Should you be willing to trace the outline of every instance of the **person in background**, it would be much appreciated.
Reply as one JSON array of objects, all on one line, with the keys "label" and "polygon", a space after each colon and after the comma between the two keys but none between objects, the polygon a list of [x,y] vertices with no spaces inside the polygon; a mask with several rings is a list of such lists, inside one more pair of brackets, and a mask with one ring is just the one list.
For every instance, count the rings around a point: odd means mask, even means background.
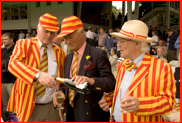
[{"label": "person in background", "polygon": [[163,54],[164,58],[167,59],[167,43],[161,39],[159,41],[159,45],[155,47],[157,50],[158,47],[162,47],[164,51]]},{"label": "person in background", "polygon": [[150,43],[150,46],[154,47],[152,46],[157,46],[158,44],[158,36],[156,35],[156,31],[152,31],[152,37],[154,40],[154,41]]},{"label": "person in background", "polygon": [[174,29],[168,29],[167,31],[169,39],[168,37],[167,42],[169,43],[167,56],[168,60],[168,63],[171,61],[176,59],[177,50],[174,46],[175,43],[178,37],[178,34],[177,33],[172,30]]},{"label": "person in background", "polygon": [[52,43],[53,38],[55,37],[55,33],[59,30],[57,18],[49,13],[46,13],[39,18],[39,23],[37,26],[37,37],[30,39],[18,40],[16,44],[13,52],[11,56],[8,68],[9,72],[13,74],[17,78],[11,93],[8,105],[7,111],[14,111],[21,122],[60,122],[59,112],[60,111],[53,107],[52,96],[61,85],[55,81],[54,77],[59,77],[64,78],[64,70],[65,52],[60,48],[56,45]]},{"label": "person in background", "polygon": [[117,19],[122,19],[122,16],[120,11],[117,17]]},{"label": "person in background", "polygon": [[77,92],[70,89],[66,86],[62,84],[58,92],[53,95],[54,106],[59,105],[57,102],[56,96],[59,95],[63,96],[65,100],[66,116],[66,121],[69,122],[108,122],[110,114],[109,112],[104,112],[99,106],[98,102],[102,97],[104,92],[110,92],[114,90],[115,83],[115,79],[111,72],[111,67],[105,51],[98,48],[93,47],[86,43],[86,38],[83,27],[82,21],[78,17],[74,16],[70,16],[63,19],[61,27],[61,32],[59,35],[60,37],[64,37],[65,42],[68,46],[73,52],[67,55],[65,59],[65,68],[64,72],[65,74],[65,78],[72,78],[72,79],[76,85],[87,82],[92,86],[92,88],[89,94],[82,94]]},{"label": "person in background", "polygon": [[[61,30],[57,31],[54,38],[52,42],[53,43],[60,47],[61,48],[62,48],[61,44],[63,41],[64,40],[63,37],[56,37],[59,35],[60,31]],[[59,25],[59,27],[60,27],[60,26]]]},{"label": "person in background", "polygon": [[149,48],[150,48],[148,52],[149,52],[150,55],[156,55],[157,53],[156,49],[154,47],[153,49],[151,45],[150,47],[150,43],[148,43]]},{"label": "person in background", "polygon": [[157,55],[153,55],[153,57],[163,60],[164,62],[168,62],[166,61],[168,60],[163,57],[164,55],[163,56],[164,52],[164,48],[162,47],[158,47],[157,50]]},{"label": "person in background", "polygon": [[107,36],[107,33],[105,31],[107,30],[104,28],[100,28],[100,34],[98,38],[98,45],[99,47],[103,47],[104,45],[105,40]]},{"label": "person in background", "polygon": [[165,26],[165,30],[164,30],[162,35],[163,39],[163,40],[167,42],[168,34],[167,32],[168,28],[169,27]]},{"label": "person in background", "polygon": [[117,52],[117,51],[116,47],[112,47],[110,53],[111,55],[109,59],[111,65],[111,69],[113,74],[115,77],[116,78],[117,71],[117,67],[116,66],[118,58],[116,54]]},{"label": "person in background", "polygon": [[19,39],[24,39],[25,37],[25,35],[21,29],[21,31],[19,35]]},{"label": "person in background", "polygon": [[119,33],[120,32],[120,28],[118,28],[115,30]]},{"label": "person in background", "polygon": [[27,33],[26,36],[25,40],[26,39],[30,39],[31,38],[31,34],[29,33]]},{"label": "person in background", "polygon": [[112,18],[114,21],[115,17],[115,16],[113,12],[112,13]]},{"label": "person in background", "polygon": [[149,54],[147,52],[149,49],[148,43],[153,41],[153,38],[147,37],[148,33],[148,29],[147,25],[143,22],[139,20],[130,20],[125,22],[121,29],[120,33],[111,33],[111,35],[118,38],[118,46],[120,47],[121,57],[126,58],[118,65],[117,72],[117,80],[114,92],[114,96],[110,95],[110,98],[103,97],[99,103],[100,107],[105,111],[109,111],[109,106],[107,102],[111,99],[113,99],[112,101],[111,116],[110,121],[121,122],[153,122],[151,121],[159,122],[163,122],[163,114],[169,114],[173,109],[176,103],[175,98],[176,91],[176,87],[174,83],[174,75],[171,68],[169,64],[163,61],[153,57]]},{"label": "person in background", "polygon": [[88,28],[88,31],[86,33],[86,37],[94,40],[97,36],[98,35],[94,32],[92,32],[92,29],[90,25]]},{"label": "person in background", "polygon": [[108,52],[106,53],[110,55],[110,52],[112,47],[116,47],[117,43],[117,42],[116,38],[111,36],[110,33],[114,32],[113,31],[113,29],[109,29],[109,31],[108,35],[105,40],[104,45],[106,48],[107,46]]},{"label": "person in background", "polygon": [[3,109],[4,113],[8,114],[8,112],[6,111],[8,104],[8,103],[12,89],[14,85],[16,78],[15,76],[8,71],[8,66],[10,58],[10,57],[12,54],[13,50],[15,46],[13,42],[13,40],[14,38],[12,33],[8,32],[7,32],[3,34],[1,38],[2,38],[2,41],[5,47],[1,49],[1,100],[3,104]]},{"label": "person in background", "polygon": [[175,48],[178,49],[179,53],[178,58],[179,61],[180,59],[180,35],[179,35],[174,45]]},{"label": "person in background", "polygon": [[108,51],[107,47],[103,46],[105,47],[100,48],[105,51],[109,60],[110,56],[108,53],[107,55]]},{"label": "person in background", "polygon": [[114,47],[112,47],[110,53],[111,55],[109,59],[111,66],[111,68],[112,72],[117,71],[116,65],[118,58],[116,54],[117,53],[117,49]]}]

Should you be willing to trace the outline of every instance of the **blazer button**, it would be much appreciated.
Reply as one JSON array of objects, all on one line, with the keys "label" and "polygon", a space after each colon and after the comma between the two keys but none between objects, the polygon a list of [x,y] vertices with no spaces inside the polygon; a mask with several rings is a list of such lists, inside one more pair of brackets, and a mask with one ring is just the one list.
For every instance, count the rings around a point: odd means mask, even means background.
[{"label": "blazer button", "polygon": [[85,104],[86,103],[89,101],[85,100]]},{"label": "blazer button", "polygon": [[87,113],[86,111],[86,115],[89,115],[88,111]]}]

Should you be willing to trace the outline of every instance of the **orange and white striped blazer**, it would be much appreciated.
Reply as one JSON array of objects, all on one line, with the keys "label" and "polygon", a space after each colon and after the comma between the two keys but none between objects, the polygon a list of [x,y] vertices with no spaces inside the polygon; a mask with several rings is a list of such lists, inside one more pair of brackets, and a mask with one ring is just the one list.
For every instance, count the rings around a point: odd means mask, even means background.
[{"label": "orange and white striped blazer", "polygon": [[[174,75],[171,68],[169,64],[159,59],[157,59],[146,53],[135,74],[134,77],[131,82],[126,95],[132,96],[133,97],[137,97],[139,100],[139,108],[137,112],[129,113],[123,113],[122,116],[122,122],[159,122],[163,121],[163,117],[162,115],[171,113],[176,103],[175,99],[176,87],[174,81]],[[117,81],[115,87],[114,94],[112,98],[112,102],[111,117],[111,121],[113,120],[112,115],[116,98],[118,90],[119,89],[122,78],[125,72],[125,66],[124,64],[129,60],[124,60],[118,65],[117,72]]]},{"label": "orange and white striped blazer", "polygon": [[[7,111],[14,111],[17,115],[20,121],[22,122],[26,122],[29,118],[31,115],[35,105],[34,88],[35,83],[34,78],[35,74],[39,71],[40,63],[40,53],[38,41],[37,37],[30,39],[22,39],[18,41],[17,42],[12,54],[9,64],[8,69],[13,75],[17,77],[17,78],[11,93],[7,109]],[[61,48],[56,45],[52,43],[53,50],[56,60],[58,67],[57,66],[58,73],[58,77],[64,77],[64,71],[65,53]],[[60,87],[60,83],[59,82],[58,87]]]}]

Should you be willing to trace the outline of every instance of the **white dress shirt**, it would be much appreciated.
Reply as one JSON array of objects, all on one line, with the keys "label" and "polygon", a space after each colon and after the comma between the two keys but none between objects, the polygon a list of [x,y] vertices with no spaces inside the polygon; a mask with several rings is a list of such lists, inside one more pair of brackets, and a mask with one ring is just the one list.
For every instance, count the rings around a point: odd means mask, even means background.
[{"label": "white dress shirt", "polygon": [[[139,66],[145,54],[146,53],[142,53],[138,58],[133,61],[131,60],[128,61],[130,62],[134,62],[137,66],[137,68],[131,70],[131,72],[130,72],[126,70],[125,71],[124,75],[123,76],[123,80],[122,78],[121,82],[116,98],[114,106],[113,117],[114,115],[114,120],[117,122],[122,122],[122,113],[120,111],[122,110],[120,106],[121,105],[120,100],[120,99],[123,99],[124,98],[130,84],[137,70],[137,69]],[[119,97],[121,96],[121,98]],[[120,94],[121,92],[121,95]]]},{"label": "white dress shirt", "polygon": [[86,32],[86,37],[94,40],[95,37],[97,37],[97,34],[89,30]]},{"label": "white dress shirt", "polygon": [[[53,51],[52,44],[53,43],[51,43],[47,45],[47,49],[45,50],[47,50],[48,60],[48,74],[55,77],[58,75],[57,70],[57,64],[55,56]],[[53,95],[56,91],[58,85],[56,81],[56,85],[52,88],[47,88],[46,86],[46,90],[44,95],[40,98],[39,99],[35,93],[33,94],[35,94],[36,102],[37,103],[48,103],[52,102],[52,99]],[[43,46],[42,48],[42,44],[38,38],[38,40],[40,51],[40,61],[41,61],[44,48]],[[35,89],[36,87],[37,82],[35,85]]]},{"label": "white dress shirt", "polygon": [[150,46],[157,45],[158,41],[158,37],[155,35],[153,36],[152,37],[156,43],[151,42],[150,44],[152,45]]}]

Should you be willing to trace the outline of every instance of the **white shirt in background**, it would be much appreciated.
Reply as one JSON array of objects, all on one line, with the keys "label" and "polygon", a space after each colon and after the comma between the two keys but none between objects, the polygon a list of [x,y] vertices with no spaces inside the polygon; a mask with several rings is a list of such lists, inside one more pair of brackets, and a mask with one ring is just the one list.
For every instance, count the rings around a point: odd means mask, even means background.
[{"label": "white shirt in background", "polygon": [[24,33],[20,33],[19,35],[19,39],[24,39],[25,35]]},{"label": "white shirt in background", "polygon": [[94,40],[95,37],[97,37],[97,34],[89,30],[86,32],[86,37]]},{"label": "white shirt in background", "polygon": [[151,42],[150,44],[151,46],[156,45],[157,45],[158,41],[158,36],[155,35],[153,36],[152,37],[156,43]]}]

